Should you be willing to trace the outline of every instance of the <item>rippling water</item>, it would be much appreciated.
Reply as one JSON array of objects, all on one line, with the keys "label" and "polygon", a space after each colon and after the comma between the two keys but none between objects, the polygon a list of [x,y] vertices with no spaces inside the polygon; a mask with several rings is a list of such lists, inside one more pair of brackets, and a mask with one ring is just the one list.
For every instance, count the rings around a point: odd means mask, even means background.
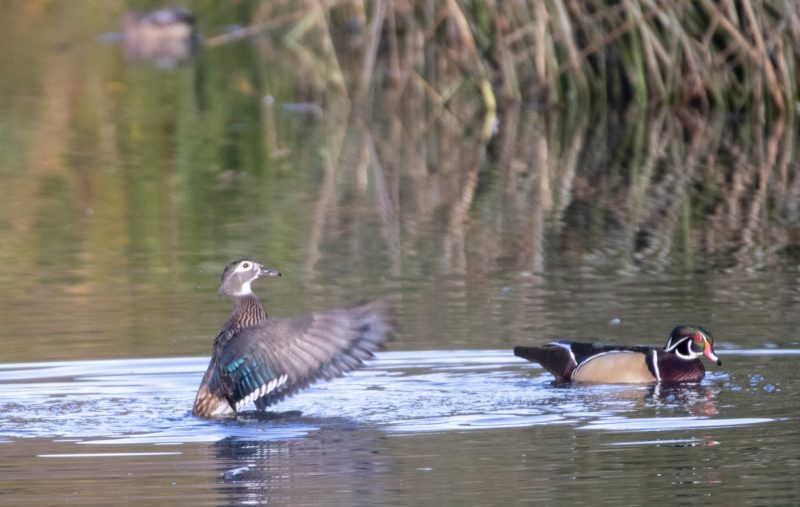
[{"label": "rippling water", "polygon": [[[312,387],[262,415],[248,410],[235,420],[209,421],[190,416],[194,392],[206,365],[206,358],[187,358],[0,364],[0,455],[7,464],[1,480],[2,491],[34,495],[25,498],[104,503],[178,496],[191,503],[247,502],[324,503],[330,505],[450,501],[522,503],[532,498],[551,503],[581,497],[572,488],[600,487],[611,478],[616,487],[597,492],[601,498],[635,502],[649,497],[647,491],[627,485],[644,483],[665,493],[671,484],[693,489],[692,496],[708,497],[718,502],[759,503],[766,486],[777,502],[797,497],[792,474],[779,472],[797,468],[796,393],[800,386],[796,378],[778,381],[770,372],[789,367],[800,354],[798,349],[768,350],[719,351],[727,368],[711,372],[701,384],[680,386],[557,386],[543,369],[514,357],[508,350],[448,350],[382,353],[365,368],[346,377]],[[754,373],[747,363],[754,358],[771,362],[771,370]],[[742,472],[740,461],[759,465]],[[504,473],[498,474],[486,471],[500,465]],[[93,480],[103,480],[104,488],[93,487]]]}]

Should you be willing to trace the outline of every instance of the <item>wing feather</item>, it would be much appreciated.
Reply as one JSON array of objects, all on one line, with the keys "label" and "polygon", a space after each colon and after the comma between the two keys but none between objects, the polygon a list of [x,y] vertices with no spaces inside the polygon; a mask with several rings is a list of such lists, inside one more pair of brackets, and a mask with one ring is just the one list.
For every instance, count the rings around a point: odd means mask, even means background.
[{"label": "wing feather", "polygon": [[242,330],[228,340],[219,351],[217,374],[211,383],[219,387],[232,406],[239,408],[253,400],[260,410],[294,393],[320,379],[331,379],[358,368],[377,351],[381,349],[391,333],[392,325],[389,308],[382,302],[374,302],[352,308],[320,312],[288,319],[270,319],[260,324]]}]

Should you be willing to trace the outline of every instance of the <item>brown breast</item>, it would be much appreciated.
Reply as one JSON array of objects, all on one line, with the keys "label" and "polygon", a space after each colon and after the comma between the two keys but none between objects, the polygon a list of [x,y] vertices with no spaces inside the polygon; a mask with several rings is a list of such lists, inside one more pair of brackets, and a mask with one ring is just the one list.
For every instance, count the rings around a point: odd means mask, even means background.
[{"label": "brown breast", "polygon": [[659,355],[658,367],[662,381],[669,382],[699,382],[704,378],[705,372],[705,367],[700,359],[687,360],[683,359],[672,353],[664,353]]}]

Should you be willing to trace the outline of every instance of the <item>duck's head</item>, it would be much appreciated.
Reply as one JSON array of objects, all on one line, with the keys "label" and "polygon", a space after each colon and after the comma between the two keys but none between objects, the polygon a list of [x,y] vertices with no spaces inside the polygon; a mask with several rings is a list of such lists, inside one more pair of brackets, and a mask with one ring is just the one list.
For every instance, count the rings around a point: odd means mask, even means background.
[{"label": "duck's head", "polygon": [[691,360],[704,356],[719,366],[723,363],[717,356],[714,351],[713,344],[713,338],[710,332],[697,325],[680,325],[675,327],[670,335],[664,348],[665,352],[672,352],[682,359]]},{"label": "duck's head", "polygon": [[230,263],[225,268],[222,275],[220,288],[218,292],[219,296],[240,297],[252,294],[251,283],[261,277],[270,277],[281,276],[280,272],[266,267],[251,259],[242,259]]}]

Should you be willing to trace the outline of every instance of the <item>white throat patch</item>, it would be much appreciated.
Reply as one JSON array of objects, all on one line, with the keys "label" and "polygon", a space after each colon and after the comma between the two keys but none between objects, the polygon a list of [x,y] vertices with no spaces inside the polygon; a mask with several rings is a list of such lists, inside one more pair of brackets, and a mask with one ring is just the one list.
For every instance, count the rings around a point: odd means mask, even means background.
[{"label": "white throat patch", "polygon": [[252,279],[246,282],[242,283],[241,288],[239,291],[233,294],[235,296],[243,296],[252,294],[251,283],[254,280]]},{"label": "white throat patch", "polygon": [[[255,264],[249,261],[239,263],[234,272],[235,273],[239,273],[241,277],[249,276],[249,279],[241,283],[240,289],[236,292],[232,294],[235,296],[244,296],[252,294],[251,283],[258,278],[258,270]],[[245,267],[246,263],[248,267]]]}]

